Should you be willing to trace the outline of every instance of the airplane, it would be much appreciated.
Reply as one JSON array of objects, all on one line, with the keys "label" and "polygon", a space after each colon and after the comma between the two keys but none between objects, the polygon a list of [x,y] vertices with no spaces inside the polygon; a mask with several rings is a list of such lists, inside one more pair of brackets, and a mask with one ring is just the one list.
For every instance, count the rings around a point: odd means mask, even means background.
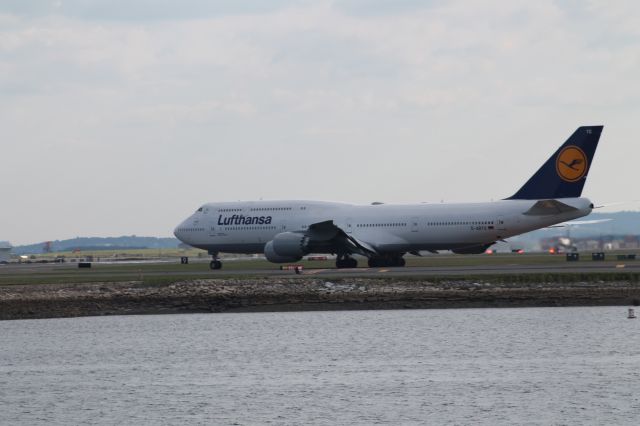
[{"label": "airplane", "polygon": [[[603,219],[587,220],[576,220],[547,227],[546,229],[561,228],[566,228],[566,234],[553,237],[550,240],[553,244],[549,251],[553,253],[570,252],[575,252],[578,250],[574,240],[571,236],[571,231],[573,228],[577,228],[581,226],[598,224],[611,221],[613,219],[607,218]],[[598,208],[601,206],[597,206],[593,208]]]},{"label": "airplane", "polygon": [[228,202],[206,203],[174,229],[174,236],[188,245],[206,250],[212,256],[211,269],[220,269],[222,264],[218,257],[220,252],[231,253],[262,254],[272,263],[287,263],[296,262],[311,253],[336,255],[336,268],[356,268],[358,263],[353,254],[367,257],[369,267],[405,267],[404,254],[420,255],[421,251],[436,252],[447,249],[458,254],[479,254],[498,241],[517,235],[589,215],[595,205],[588,199],[580,196],[604,126],[584,126],[578,128],[567,140],[515,194],[499,201],[472,203],[407,204],[407,205],[376,203],[368,205],[302,200]]}]

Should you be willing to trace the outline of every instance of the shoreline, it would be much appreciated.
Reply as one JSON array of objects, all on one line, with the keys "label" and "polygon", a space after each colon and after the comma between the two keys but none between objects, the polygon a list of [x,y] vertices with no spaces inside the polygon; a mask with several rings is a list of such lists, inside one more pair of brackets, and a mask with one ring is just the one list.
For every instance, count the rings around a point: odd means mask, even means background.
[{"label": "shoreline", "polygon": [[386,309],[418,309],[524,307],[640,305],[640,284],[625,281],[557,283],[553,282],[511,283],[495,283],[478,279],[422,280],[352,278],[330,280],[314,278],[268,278],[228,279],[219,278],[183,281],[164,285],[153,285],[138,281],[68,284],[33,284],[0,286],[0,320],[58,318],[88,316],[235,312],[269,312]]}]

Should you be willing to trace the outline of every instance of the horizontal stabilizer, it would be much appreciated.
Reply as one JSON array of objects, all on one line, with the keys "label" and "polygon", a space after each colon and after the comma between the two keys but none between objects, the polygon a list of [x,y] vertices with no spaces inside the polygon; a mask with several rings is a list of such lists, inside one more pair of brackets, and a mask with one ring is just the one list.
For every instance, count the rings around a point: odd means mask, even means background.
[{"label": "horizontal stabilizer", "polygon": [[552,215],[579,210],[576,208],[568,205],[557,200],[541,200],[536,202],[530,209],[523,213],[524,215],[535,216],[541,216]]}]

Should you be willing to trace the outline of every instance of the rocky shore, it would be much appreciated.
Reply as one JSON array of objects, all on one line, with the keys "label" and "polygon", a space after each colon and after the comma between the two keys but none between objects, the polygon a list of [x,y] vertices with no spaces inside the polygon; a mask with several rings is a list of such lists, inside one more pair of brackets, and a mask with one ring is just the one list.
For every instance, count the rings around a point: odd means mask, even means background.
[{"label": "rocky shore", "polygon": [[640,305],[640,284],[627,282],[525,283],[496,283],[478,281],[454,280],[432,282],[395,279],[376,279],[358,278],[330,281],[315,278],[212,279],[187,281],[164,285],[148,285],[141,282],[66,284],[14,285],[0,287],[0,320],[19,319],[136,314],[223,312],[251,312],[320,310],[443,308],[566,306],[627,305]]}]

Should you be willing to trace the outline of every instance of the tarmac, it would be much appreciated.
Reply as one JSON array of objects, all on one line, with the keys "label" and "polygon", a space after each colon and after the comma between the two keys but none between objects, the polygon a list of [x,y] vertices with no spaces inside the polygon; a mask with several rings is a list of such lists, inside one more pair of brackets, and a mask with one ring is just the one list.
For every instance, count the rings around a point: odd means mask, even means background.
[{"label": "tarmac", "polygon": [[[554,273],[578,274],[634,272],[640,272],[640,262],[628,261],[588,261],[559,263],[553,262],[538,264],[520,264],[516,263],[493,265],[429,266],[386,267],[372,268],[364,267],[340,269],[332,268],[316,268],[304,267],[298,275],[293,269],[264,268],[248,269],[233,267],[224,267],[233,263],[233,261],[223,263],[223,268],[219,270],[208,270],[201,267],[194,271],[193,264],[166,270],[157,270],[152,265],[168,265],[166,262],[150,263],[107,265],[96,263],[90,273],[94,275],[102,273],[111,277],[132,275],[132,270],[120,271],[115,266],[131,266],[139,265],[145,276],[181,277],[209,275],[212,279],[217,276],[230,277],[236,276],[249,277],[283,277],[328,276],[341,278],[356,277],[396,277],[401,278],[414,277],[455,276],[459,277],[468,276],[491,275],[548,274]],[[57,275],[62,273],[77,275],[85,272],[73,264],[9,264],[0,266],[0,281],[3,277],[14,276],[45,275],[49,273]]]}]

